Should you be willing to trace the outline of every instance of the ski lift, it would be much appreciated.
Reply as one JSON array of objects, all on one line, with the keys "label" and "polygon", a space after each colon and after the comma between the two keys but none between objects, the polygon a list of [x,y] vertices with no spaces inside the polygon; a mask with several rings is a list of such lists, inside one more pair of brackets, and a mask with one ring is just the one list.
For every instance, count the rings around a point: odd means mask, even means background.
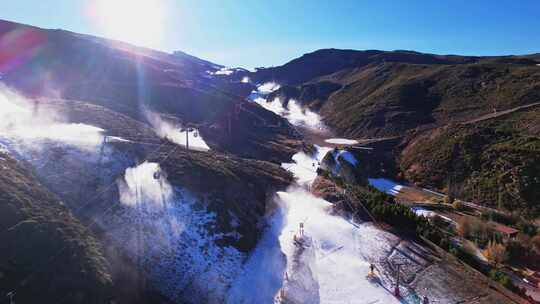
[{"label": "ski lift", "polygon": [[161,172],[160,171],[156,171],[155,173],[154,171],[153,177],[155,180],[159,180],[161,176]]},{"label": "ski lift", "polygon": [[198,131],[194,131],[193,137],[196,138],[198,137]]}]

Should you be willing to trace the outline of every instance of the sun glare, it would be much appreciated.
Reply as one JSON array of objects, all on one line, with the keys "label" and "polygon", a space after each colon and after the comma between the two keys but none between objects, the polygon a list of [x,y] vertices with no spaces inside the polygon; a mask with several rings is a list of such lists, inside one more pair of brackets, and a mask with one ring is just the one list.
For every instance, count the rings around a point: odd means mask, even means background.
[{"label": "sun glare", "polygon": [[132,43],[138,45],[152,47],[159,45],[163,32],[163,27],[165,11],[165,5],[164,0],[89,0],[88,11],[94,23],[107,37]]}]

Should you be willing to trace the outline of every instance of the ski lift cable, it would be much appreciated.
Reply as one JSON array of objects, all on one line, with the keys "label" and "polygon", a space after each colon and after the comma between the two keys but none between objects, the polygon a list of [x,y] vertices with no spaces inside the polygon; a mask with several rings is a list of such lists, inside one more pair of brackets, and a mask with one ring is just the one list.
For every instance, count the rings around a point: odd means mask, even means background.
[{"label": "ski lift cable", "polygon": [[[110,206],[103,212],[98,216],[100,217],[94,216],[93,219],[87,225],[83,225],[84,229],[89,229],[97,223],[97,218],[101,218],[111,211],[117,204],[110,204]],[[101,191],[95,195],[79,208],[74,212],[78,212],[88,205],[91,202],[111,187],[116,184],[116,180],[110,184],[102,191]],[[32,277],[38,273],[43,270],[43,267],[37,269],[29,274],[23,279],[19,281],[17,285],[21,286],[24,282],[26,284]],[[58,258],[63,251],[68,247],[65,244],[56,254],[52,255],[44,265],[50,265],[54,260]],[[151,155],[155,153],[163,146],[168,143],[164,141],[164,143],[150,153],[146,156],[143,162],[150,158],[150,154]],[[177,148],[177,144],[167,153],[170,155],[173,149]],[[16,293],[18,287],[11,292]]]}]

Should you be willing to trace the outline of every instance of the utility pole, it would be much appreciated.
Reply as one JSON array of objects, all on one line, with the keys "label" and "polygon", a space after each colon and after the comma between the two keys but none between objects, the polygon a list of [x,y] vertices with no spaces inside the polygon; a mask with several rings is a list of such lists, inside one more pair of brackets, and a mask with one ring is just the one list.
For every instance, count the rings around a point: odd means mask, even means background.
[{"label": "utility pole", "polygon": [[8,297],[10,302],[8,303],[12,304],[15,304],[14,299],[14,298],[16,294],[16,292],[14,291],[12,291],[8,293],[7,292],[6,297]]},{"label": "utility pole", "polygon": [[402,264],[398,264],[394,265],[397,266],[396,287],[395,285],[394,295],[399,298],[400,296],[400,291],[399,287],[400,281],[400,268]]},{"label": "utility pole", "polygon": [[186,150],[189,150],[189,127],[186,127]]}]

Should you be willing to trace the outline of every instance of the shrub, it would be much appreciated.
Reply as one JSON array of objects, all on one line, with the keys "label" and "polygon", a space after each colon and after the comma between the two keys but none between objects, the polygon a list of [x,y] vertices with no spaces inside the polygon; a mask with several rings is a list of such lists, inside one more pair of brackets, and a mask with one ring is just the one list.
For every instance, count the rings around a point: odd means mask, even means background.
[{"label": "shrub", "polygon": [[485,255],[489,262],[497,266],[507,260],[508,254],[507,256],[506,248],[501,244],[491,241],[490,240],[487,247],[484,251],[484,255]]},{"label": "shrub", "polygon": [[489,276],[491,279],[499,283],[510,290],[515,292],[519,290],[517,286],[514,285],[509,277],[504,273],[499,270],[494,269],[490,271]]},{"label": "shrub", "polygon": [[461,201],[457,200],[454,200],[451,204],[454,209],[459,211],[463,209],[463,205]]}]

